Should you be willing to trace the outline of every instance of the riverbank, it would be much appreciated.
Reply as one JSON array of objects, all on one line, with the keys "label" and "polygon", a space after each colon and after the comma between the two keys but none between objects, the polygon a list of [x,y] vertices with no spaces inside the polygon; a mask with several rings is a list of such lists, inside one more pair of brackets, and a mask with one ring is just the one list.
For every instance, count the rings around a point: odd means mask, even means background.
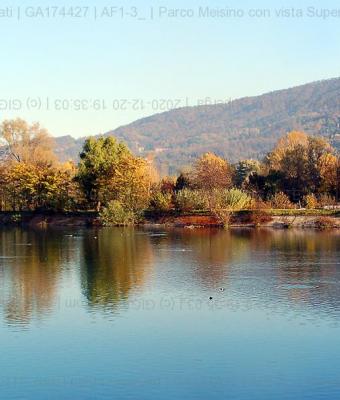
[{"label": "riverbank", "polygon": [[[277,228],[288,228],[293,227],[322,229],[331,228],[340,229],[340,211],[332,210],[267,210],[265,211],[241,211],[233,213],[229,225],[232,227],[254,227],[259,226]],[[81,227],[102,226],[97,212],[42,213],[32,212],[0,212],[0,225],[21,225],[35,227],[59,227],[63,226],[76,227]],[[161,215],[148,215],[144,223],[146,225],[161,225],[188,228],[211,227],[221,227],[222,225],[216,216],[204,212],[200,213],[191,213],[183,214],[169,213]]]},{"label": "riverbank", "polygon": [[76,212],[54,213],[23,212],[0,212],[0,225],[6,226],[7,225],[15,225],[37,227],[58,226],[83,227],[100,225],[100,221],[96,212]]},{"label": "riverbank", "polygon": [[[340,229],[340,218],[336,216],[324,216],[312,215],[296,216],[274,215],[269,218],[259,217],[258,216],[247,218],[239,215],[235,215],[231,219],[229,226],[232,227],[260,227],[283,228],[289,228],[294,227],[303,228],[326,229]],[[149,224],[162,224],[171,226],[187,228],[210,227],[221,227],[222,225],[216,217],[207,215],[205,216],[189,216],[165,217],[151,223]]]}]

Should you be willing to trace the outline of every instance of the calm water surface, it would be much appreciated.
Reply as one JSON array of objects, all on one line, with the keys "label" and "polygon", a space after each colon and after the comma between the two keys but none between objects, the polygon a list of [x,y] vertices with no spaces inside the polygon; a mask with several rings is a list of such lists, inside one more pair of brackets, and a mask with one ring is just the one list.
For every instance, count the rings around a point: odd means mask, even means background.
[{"label": "calm water surface", "polygon": [[335,232],[252,230],[174,230],[154,229],[40,230],[0,229],[0,399],[7,399],[223,399],[321,399],[340,400],[340,235]]}]

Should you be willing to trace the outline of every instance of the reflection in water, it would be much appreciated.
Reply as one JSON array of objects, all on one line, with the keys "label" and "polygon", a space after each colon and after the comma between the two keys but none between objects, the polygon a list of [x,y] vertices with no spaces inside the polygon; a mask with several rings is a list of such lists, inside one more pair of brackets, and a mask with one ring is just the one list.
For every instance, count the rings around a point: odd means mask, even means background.
[{"label": "reflection in water", "polygon": [[147,276],[153,257],[151,244],[147,235],[136,234],[133,229],[103,229],[94,234],[92,233],[85,234],[81,244],[82,248],[81,261],[81,282],[82,290],[90,305],[97,305],[115,307],[121,300],[127,300],[129,293],[131,289],[138,289],[143,283]]},{"label": "reflection in water", "polygon": [[39,317],[48,312],[54,303],[56,298],[58,287],[58,282],[61,272],[61,264],[62,260],[67,258],[67,243],[52,235],[45,232],[29,231],[18,229],[0,230],[1,246],[0,258],[2,287],[1,294],[1,305],[3,309],[4,317],[9,323],[27,323],[32,316]]},{"label": "reflection in water", "polygon": [[312,311],[316,309],[320,313],[340,319],[340,265],[339,260],[340,236],[337,231],[320,232],[305,230],[237,229],[227,231],[221,230],[203,230],[170,229],[162,235],[156,235],[152,239],[153,245],[158,251],[157,263],[172,264],[171,275],[162,275],[160,284],[164,285],[163,279],[170,281],[178,289],[188,290],[188,285],[193,290],[195,285],[211,292],[221,287],[226,288],[224,297],[234,304],[246,304],[248,308],[259,306],[270,309],[295,306]]},{"label": "reflection in water", "polygon": [[86,300],[87,306],[96,309],[115,310],[133,294],[138,297],[153,284],[159,292],[169,290],[188,293],[198,293],[202,290],[213,290],[223,287],[228,289],[225,294],[241,301],[246,300],[269,307],[295,304],[331,314],[338,319],[340,307],[340,271],[339,258],[340,240],[338,232],[319,232],[296,230],[262,230],[242,229],[226,231],[222,230],[200,230],[170,229],[163,231],[113,228],[115,229],[85,230],[76,232],[54,231],[39,231],[16,229],[4,229],[0,231],[0,297],[2,318],[10,324],[20,323],[24,324],[52,313],[65,282],[72,281],[73,295]]},{"label": "reflection in water", "polygon": [[[266,306],[272,308],[284,304],[289,307],[297,306],[307,311],[316,307],[319,313],[340,318],[340,265],[339,261],[340,237],[336,231],[320,232],[297,230],[261,230],[251,231],[248,247],[252,268],[247,265],[245,274],[237,268],[235,272],[235,280],[240,282],[245,277],[249,277],[256,281],[255,290],[250,291],[248,285],[237,289],[247,297],[251,295],[255,302],[265,300]],[[243,289],[248,290],[245,294]]]},{"label": "reflection in water", "polygon": [[315,400],[340,398],[339,368],[340,358],[338,347],[340,328],[340,235],[335,232],[318,232],[291,230],[237,229],[232,230],[140,229],[86,229],[37,231],[16,229],[0,229],[0,342],[7,344],[1,347],[0,367],[2,374],[0,381],[0,397],[6,399],[23,398],[31,400],[96,398],[145,399],[201,398],[215,400],[227,397],[240,400],[257,399]]},{"label": "reflection in water", "polygon": [[161,250],[159,259],[166,263],[171,257],[174,263],[179,264],[176,272],[179,276],[183,274],[183,265],[178,261],[182,261],[184,265],[189,267],[186,272],[189,273],[182,279],[187,279],[205,287],[214,288],[227,280],[230,270],[230,265],[232,261],[240,260],[249,256],[247,250],[249,243],[246,231],[244,235],[238,235],[232,231],[217,229],[196,229],[194,230],[181,228],[167,231],[162,235],[154,235],[153,240],[154,247]]}]

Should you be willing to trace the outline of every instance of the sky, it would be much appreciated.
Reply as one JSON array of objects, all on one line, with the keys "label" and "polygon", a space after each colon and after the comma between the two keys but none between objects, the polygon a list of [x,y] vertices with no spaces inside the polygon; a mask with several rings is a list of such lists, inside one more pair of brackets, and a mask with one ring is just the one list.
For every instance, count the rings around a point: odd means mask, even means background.
[{"label": "sky", "polygon": [[294,2],[268,1],[218,1],[212,2],[188,1],[141,1],[114,3],[106,1],[81,2],[61,1],[51,3],[45,0],[23,0],[19,2],[1,2],[0,9],[1,60],[0,67],[0,120],[21,117],[31,122],[38,121],[55,136],[70,134],[75,137],[102,133],[146,116],[181,106],[226,102],[240,97],[257,95],[306,83],[340,76],[340,3],[336,1],[317,2],[301,0]]}]

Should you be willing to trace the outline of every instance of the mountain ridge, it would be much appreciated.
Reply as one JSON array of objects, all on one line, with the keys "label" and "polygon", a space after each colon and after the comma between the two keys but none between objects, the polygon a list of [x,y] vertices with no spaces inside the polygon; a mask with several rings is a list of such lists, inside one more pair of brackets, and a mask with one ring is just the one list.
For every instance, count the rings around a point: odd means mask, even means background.
[{"label": "mountain ridge", "polygon": [[[159,167],[165,169],[164,173],[173,173],[182,166],[190,163],[203,152],[211,151],[234,162],[242,158],[262,158],[275,144],[278,139],[290,130],[302,130],[311,135],[320,135],[325,137],[338,147],[340,139],[340,77],[305,84],[286,89],[275,90],[258,96],[249,96],[234,100],[228,103],[182,107],[142,118],[98,136],[114,136],[128,145],[134,153],[154,158]],[[80,150],[85,138],[75,139],[67,135],[56,139],[56,152],[64,158],[76,158]]]}]

